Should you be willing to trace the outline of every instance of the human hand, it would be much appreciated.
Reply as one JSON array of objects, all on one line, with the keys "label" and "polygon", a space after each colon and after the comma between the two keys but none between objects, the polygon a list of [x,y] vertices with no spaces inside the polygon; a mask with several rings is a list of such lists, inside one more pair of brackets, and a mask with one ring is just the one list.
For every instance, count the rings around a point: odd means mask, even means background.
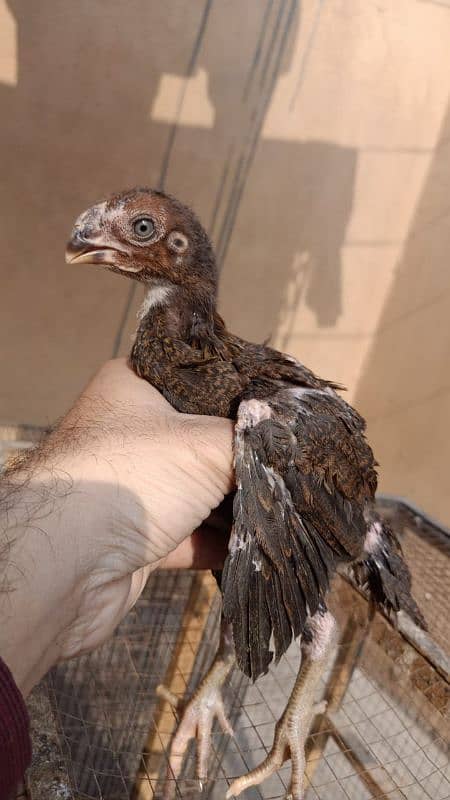
[{"label": "human hand", "polygon": [[[107,363],[95,377],[29,465],[8,478],[26,493],[27,522],[14,544],[14,560],[26,577],[26,591],[8,595],[12,614],[22,630],[22,653],[25,639],[41,636],[46,645],[46,658],[37,646],[33,646],[32,666],[17,665],[23,685],[28,689],[53,662],[89,650],[104,641],[139,597],[150,571],[159,566],[220,566],[225,546],[216,517],[196,531],[232,488],[232,424],[229,420],[178,414],[155,389],[134,375],[122,359]],[[0,637],[0,653],[15,672],[11,651],[16,652],[20,637],[15,633],[15,646],[3,649]],[[21,489],[16,489],[16,502],[20,509]],[[45,496],[45,512],[37,499]],[[26,482],[19,483],[24,470],[28,476]]]}]

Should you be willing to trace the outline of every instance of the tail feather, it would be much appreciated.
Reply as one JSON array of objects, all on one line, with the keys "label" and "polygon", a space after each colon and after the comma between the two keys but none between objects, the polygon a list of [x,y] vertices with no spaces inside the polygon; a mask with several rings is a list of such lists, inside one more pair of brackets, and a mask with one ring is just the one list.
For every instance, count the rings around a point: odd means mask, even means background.
[{"label": "tail feather", "polygon": [[353,572],[357,583],[362,587],[368,590],[375,603],[386,613],[390,615],[394,612],[405,611],[422,630],[427,630],[427,624],[411,592],[411,573],[403,557],[400,543],[396,535],[389,525],[377,515],[373,514],[366,542],[364,557],[353,564]]}]

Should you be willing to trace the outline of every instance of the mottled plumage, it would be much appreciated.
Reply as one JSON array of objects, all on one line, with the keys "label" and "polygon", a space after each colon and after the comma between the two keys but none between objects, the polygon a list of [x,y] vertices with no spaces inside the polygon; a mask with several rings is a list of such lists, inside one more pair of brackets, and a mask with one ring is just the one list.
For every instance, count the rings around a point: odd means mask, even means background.
[{"label": "mottled plumage", "polygon": [[[305,662],[312,664],[305,680],[311,693],[323,655],[314,638],[333,629],[327,614],[327,593],[332,575],[340,564],[351,565],[357,580],[368,588],[377,604],[388,612],[404,609],[421,625],[424,621],[410,594],[410,577],[395,536],[376,516],[372,506],[377,483],[374,456],[366,441],[364,419],[337,394],[338,385],[319,378],[298,361],[267,346],[249,343],[229,332],[216,310],[216,268],[211,242],[193,213],[172,197],[143,188],[116,195],[84,213],[77,221],[68,250],[68,260],[96,263],[145,283],[148,288],[129,362],[136,373],[154,385],[180,412],[223,416],[236,420],[235,449],[236,489],[229,552],[221,578],[224,620],[232,625],[235,652],[239,667],[253,679],[266,672],[273,657],[279,659],[294,638],[305,632]],[[301,797],[301,779],[293,776],[299,787],[295,796]]]}]

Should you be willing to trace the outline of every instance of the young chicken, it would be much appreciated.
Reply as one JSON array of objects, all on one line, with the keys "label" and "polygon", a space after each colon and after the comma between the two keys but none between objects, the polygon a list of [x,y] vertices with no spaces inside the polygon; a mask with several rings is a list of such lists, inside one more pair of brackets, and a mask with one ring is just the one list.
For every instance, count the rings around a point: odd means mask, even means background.
[{"label": "young chicken", "polygon": [[273,747],[262,765],[232,782],[227,796],[238,795],[244,788],[262,782],[290,756],[292,764],[291,794],[294,800],[302,799],[304,787],[304,745],[315,708],[314,695],[336,635],[336,624],[326,605],[329,582],[338,565],[348,564],[385,612],[407,611],[420,626],[425,623],[410,593],[410,576],[394,534],[375,514],[373,503],[377,482],[374,457],[364,437],[365,422],[337,393],[338,385],[319,378],[295,359],[262,344],[252,344],[230,333],[216,310],[217,270],[210,240],[193,212],[169,195],[143,187],[117,194],[84,212],[76,221],[66,253],[67,262],[96,264],[144,283],[147,289],[130,358],[133,371],[156,387],[179,412],[223,416],[236,420],[234,442],[236,486],[229,551],[221,578],[223,609],[221,642],[214,664],[187,707],[171,747],[170,768],[177,777],[189,739],[198,734],[198,776],[205,780],[214,717],[230,733],[220,691],[234,663],[253,681],[267,671],[272,660],[278,661],[295,637],[301,637],[302,660],[292,696],[276,728]]}]

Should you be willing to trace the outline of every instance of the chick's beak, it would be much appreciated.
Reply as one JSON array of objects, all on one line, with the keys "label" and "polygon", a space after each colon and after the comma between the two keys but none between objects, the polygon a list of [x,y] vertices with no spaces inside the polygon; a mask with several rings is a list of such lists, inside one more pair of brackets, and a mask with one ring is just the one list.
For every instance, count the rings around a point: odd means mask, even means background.
[{"label": "chick's beak", "polygon": [[103,243],[100,236],[92,237],[87,237],[77,230],[75,230],[71,238],[67,244],[65,256],[66,263],[83,263],[107,265],[114,266],[114,259],[115,249],[110,247]]}]

